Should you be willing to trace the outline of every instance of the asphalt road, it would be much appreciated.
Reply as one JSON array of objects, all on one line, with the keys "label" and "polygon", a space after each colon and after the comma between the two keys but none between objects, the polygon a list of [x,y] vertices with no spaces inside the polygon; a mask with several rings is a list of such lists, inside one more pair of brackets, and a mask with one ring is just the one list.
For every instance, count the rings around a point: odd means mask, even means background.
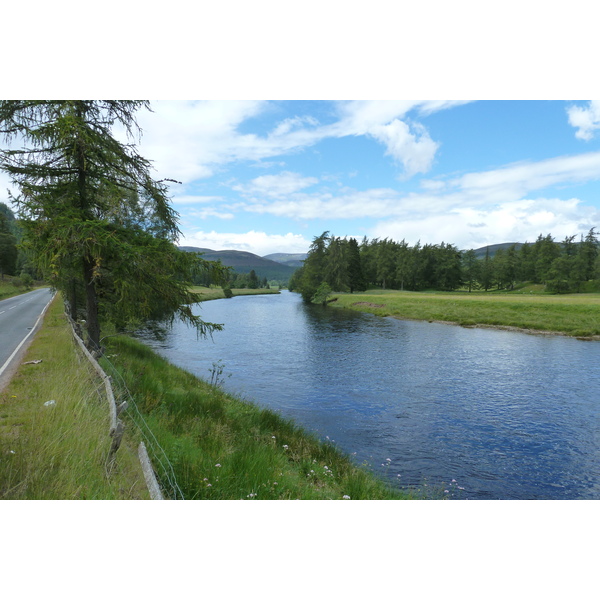
[{"label": "asphalt road", "polygon": [[34,327],[41,313],[54,295],[49,288],[43,288],[14,297],[0,301],[0,375],[8,366],[8,361],[19,347]]}]

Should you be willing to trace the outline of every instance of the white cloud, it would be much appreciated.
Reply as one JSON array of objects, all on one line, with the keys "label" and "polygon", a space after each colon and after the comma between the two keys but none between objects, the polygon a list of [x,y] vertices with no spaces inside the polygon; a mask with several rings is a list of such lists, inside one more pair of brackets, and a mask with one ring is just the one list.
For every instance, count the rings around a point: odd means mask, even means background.
[{"label": "white cloud", "polygon": [[540,234],[545,235],[550,233],[558,242],[568,236],[584,233],[597,224],[600,214],[594,209],[584,206],[579,199],[562,200],[554,198],[506,202],[498,206],[479,208],[456,208],[447,213],[440,214],[425,212],[416,214],[409,218],[381,221],[368,231],[371,237],[389,237],[397,240],[404,239],[411,244],[418,242],[436,244],[443,241],[454,244],[461,249],[477,248],[502,240],[508,242],[533,242]]},{"label": "white cloud", "polygon": [[212,176],[226,165],[236,161],[257,162],[305,149],[327,138],[370,135],[384,144],[388,152],[404,166],[406,175],[424,172],[429,168],[438,145],[420,124],[412,121],[410,126],[400,119],[411,110],[424,114],[449,108],[461,102],[449,101],[355,101],[334,103],[339,118],[330,124],[321,124],[311,115],[282,119],[266,136],[240,132],[240,128],[248,119],[265,113],[272,104],[267,101],[160,101],[152,103],[153,112],[142,111],[137,117],[144,134],[139,145],[141,154],[153,162],[159,178],[168,177],[188,183],[195,180]]},{"label": "white cloud", "polygon": [[179,245],[193,246],[218,250],[235,250],[251,252],[258,255],[263,256],[277,252],[298,253],[307,252],[311,242],[298,234],[288,233],[284,235],[271,235],[263,232],[251,230],[245,233],[222,233],[214,231],[208,232],[201,231],[195,232],[185,232],[179,241]]},{"label": "white cloud", "polygon": [[372,189],[365,191],[352,191],[336,197],[329,193],[296,194],[291,198],[268,203],[260,202],[246,205],[245,210],[249,212],[299,219],[347,219],[369,217],[380,217],[387,214],[400,214],[404,211],[402,198],[397,191],[388,189]]},{"label": "white cloud", "polygon": [[227,220],[233,219],[235,215],[230,212],[225,212],[219,211],[213,208],[205,208],[203,209],[190,209],[187,213],[186,217],[193,217],[203,219],[203,220],[212,217]]},{"label": "white cloud", "polygon": [[497,202],[520,199],[530,192],[559,184],[576,183],[600,179],[600,151],[572,156],[558,157],[537,162],[519,163],[495,170],[477,173],[470,173],[448,182],[452,186],[460,193],[462,202],[478,204],[489,204]]},{"label": "white cloud", "polygon": [[225,199],[218,196],[206,196],[184,195],[178,196],[176,195],[171,198],[172,203],[175,205],[191,205],[221,202]]},{"label": "white cloud", "polygon": [[256,136],[249,134],[240,134],[237,130],[240,124],[263,111],[268,103],[261,101],[159,101],[152,104],[153,112],[143,112],[138,115],[138,120],[143,131],[143,136],[140,144],[141,154],[153,161],[160,177],[170,177],[187,182],[212,175],[220,165],[242,158],[271,155],[261,150],[261,145]]},{"label": "white cloud", "polygon": [[575,105],[568,108],[567,111],[570,125],[578,129],[574,135],[579,139],[588,141],[593,138],[597,129],[600,129],[600,100],[593,100],[589,102],[587,107],[583,107]]},{"label": "white cloud", "polygon": [[316,184],[319,180],[313,177],[304,177],[300,174],[286,171],[276,175],[268,175],[260,176],[252,180],[249,184],[232,186],[234,190],[247,194],[261,195],[276,198],[289,195]]},{"label": "white cloud", "polygon": [[418,173],[425,173],[430,170],[439,144],[433,141],[424,127],[416,122],[411,128],[406,122],[395,119],[388,124],[374,126],[369,129],[369,134],[385,145],[387,149],[386,154],[390,155],[403,164],[405,176],[410,177]]}]

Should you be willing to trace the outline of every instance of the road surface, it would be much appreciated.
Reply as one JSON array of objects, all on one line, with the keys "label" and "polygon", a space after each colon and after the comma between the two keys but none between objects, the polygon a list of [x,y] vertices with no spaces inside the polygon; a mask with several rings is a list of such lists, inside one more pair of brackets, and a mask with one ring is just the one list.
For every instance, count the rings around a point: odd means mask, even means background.
[{"label": "road surface", "polygon": [[53,292],[48,288],[44,288],[0,301],[0,389],[2,385],[2,376],[6,374],[9,368],[25,345],[32,337],[31,333],[44,309],[53,297]]}]

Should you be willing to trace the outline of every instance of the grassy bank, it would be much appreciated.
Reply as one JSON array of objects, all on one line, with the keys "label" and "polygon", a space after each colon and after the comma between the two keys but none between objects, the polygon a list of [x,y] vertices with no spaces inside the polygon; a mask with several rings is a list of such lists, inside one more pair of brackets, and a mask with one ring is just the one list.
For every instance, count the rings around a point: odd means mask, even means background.
[{"label": "grassy bank", "polygon": [[186,499],[342,499],[346,496],[352,499],[396,499],[410,497],[393,489],[367,471],[354,465],[351,460],[331,445],[322,443],[291,422],[270,411],[226,394],[218,387],[209,384],[170,364],[144,345],[130,338],[122,336],[107,339],[109,359],[118,373],[113,379],[123,380],[130,391],[140,412],[169,459],[179,489]]},{"label": "grassy bank", "polygon": [[[106,461],[111,443],[107,402],[98,392],[99,383],[87,360],[80,355],[73,342],[63,312],[62,302],[58,295],[49,308],[40,331],[36,335],[19,369],[5,390],[0,393],[0,499],[136,499],[149,497],[137,455],[137,442],[134,431],[128,431],[117,454],[115,467],[109,475],[106,469]],[[30,361],[42,361],[34,364],[22,364]]]},{"label": "grassy bank", "polygon": [[[0,281],[0,300],[10,298],[24,293],[30,291],[25,286],[21,284],[19,279],[15,277],[5,275]],[[35,289],[41,282],[35,282],[34,286],[30,289]],[[14,285],[16,281],[19,285]]]},{"label": "grassy bank", "polygon": [[[202,295],[202,301],[217,299],[223,299],[226,297],[224,293],[223,289],[219,288],[196,286],[190,290],[194,292]],[[275,294],[279,294],[279,291],[274,289],[251,289],[245,288],[243,289],[232,289],[233,296],[252,295]]]},{"label": "grassy bank", "polygon": [[384,316],[393,316],[398,318],[450,322],[466,326],[482,325],[486,326],[511,327],[538,332],[553,332],[580,337],[600,336],[600,294],[581,294],[555,295],[524,293],[446,293],[404,292],[388,290],[372,290],[365,293],[336,294],[338,299],[330,305],[337,306]]}]

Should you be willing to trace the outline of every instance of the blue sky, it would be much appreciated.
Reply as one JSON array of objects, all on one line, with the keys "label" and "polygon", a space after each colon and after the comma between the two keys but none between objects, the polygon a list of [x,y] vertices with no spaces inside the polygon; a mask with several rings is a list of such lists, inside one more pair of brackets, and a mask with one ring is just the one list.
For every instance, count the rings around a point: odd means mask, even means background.
[{"label": "blue sky", "polygon": [[138,149],[154,163],[157,178],[170,177],[183,183],[171,187],[174,208],[180,213],[181,244],[218,249],[246,250],[263,256],[273,252],[305,252],[313,238],[326,230],[341,237],[405,239],[409,244],[450,242],[465,250],[499,242],[532,241],[540,234],[551,234],[557,239],[586,233],[592,226],[600,226],[600,103],[585,101],[532,100],[434,101],[239,101],[152,101],[152,111],[138,114],[144,134]]}]

